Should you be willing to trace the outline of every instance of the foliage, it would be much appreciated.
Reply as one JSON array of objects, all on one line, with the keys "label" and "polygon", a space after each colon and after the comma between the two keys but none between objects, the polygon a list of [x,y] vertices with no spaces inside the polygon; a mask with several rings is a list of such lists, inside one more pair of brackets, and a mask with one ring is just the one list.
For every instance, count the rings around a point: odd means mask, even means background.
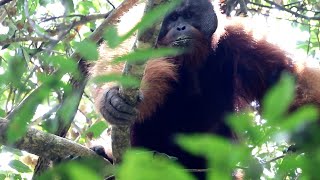
[{"label": "foliage", "polygon": [[[309,143],[306,138],[298,151],[291,151],[292,146],[285,141],[284,136],[295,138],[297,129],[304,126],[305,124],[312,123],[318,116],[317,110],[311,106],[303,107],[290,114],[284,113],[278,114],[271,120],[264,120],[264,114],[269,116],[265,109],[274,110],[278,112],[287,112],[288,107],[280,103],[265,103],[278,96],[280,97],[289,96],[281,89],[289,89],[292,93],[288,101],[293,101],[293,85],[292,76],[284,75],[280,82],[266,95],[263,106],[264,113],[259,119],[253,111],[244,112],[240,114],[234,114],[229,116],[229,123],[237,133],[241,141],[235,144],[226,139],[217,136],[196,134],[192,135],[182,135],[177,137],[177,143],[190,152],[195,155],[205,157],[208,163],[207,176],[208,179],[229,179],[234,170],[238,168],[243,169],[247,179],[257,179],[261,178],[268,179],[272,178],[279,179],[312,179],[318,176],[316,170],[311,167],[316,167],[319,163],[318,155],[319,151],[318,145],[313,144],[313,148],[309,148],[305,145]],[[152,177],[164,177],[165,174],[161,169],[159,164],[163,163],[163,157],[159,159],[155,158],[149,159],[146,163],[145,159],[150,158],[150,152],[140,152],[132,151],[127,154],[123,164],[118,173],[122,179],[130,179],[130,177],[137,177],[137,179],[155,179]],[[314,131],[309,136],[319,136],[319,132]],[[191,173],[185,171],[184,177]],[[142,176],[137,172],[144,172]],[[179,173],[179,168],[174,171]],[[182,175],[177,175],[177,177],[182,177]],[[156,163],[156,167],[152,166]],[[168,175],[169,178],[173,176]]]},{"label": "foliage", "polygon": [[132,150],[126,154],[123,160],[124,162],[119,169],[117,176],[120,179],[127,180],[125,179],[140,180],[145,180],[152,179],[156,180],[165,179],[190,180],[195,179],[191,175],[184,170],[182,166],[176,163],[171,161],[165,156],[158,156],[151,152],[139,150]]},{"label": "foliage", "polygon": [[100,159],[89,159],[83,158],[78,160],[70,161],[65,163],[61,163],[48,171],[44,173],[38,178],[39,180],[54,179],[64,179],[68,180],[77,179],[84,179],[99,180],[103,179],[103,171],[108,171],[108,174],[113,174],[114,169],[113,167],[109,167],[106,169],[102,169],[104,168],[103,164]]},{"label": "foliage", "polygon": [[[90,146],[93,141],[104,135],[103,131],[108,127],[100,116],[95,113],[89,88],[85,89],[84,93],[76,91],[81,87],[74,88],[74,82],[81,79],[83,66],[76,60],[71,58],[73,53],[78,53],[90,63],[98,59],[97,44],[87,39],[98,26],[112,8],[108,1],[97,0],[79,1],[30,0],[31,1],[13,0],[0,5],[0,45],[2,49],[0,53],[0,117],[8,117],[11,121],[7,136],[12,143],[23,136],[28,126],[52,133],[56,132],[62,124],[71,124],[67,137],[76,142]],[[237,168],[243,169],[248,177],[255,179],[261,178],[266,179],[274,178],[279,179],[314,179],[318,177],[315,167],[319,167],[320,155],[318,142],[320,136],[314,127],[314,121],[318,116],[316,109],[311,106],[306,106],[288,114],[288,107],[294,96],[294,79],[285,74],[279,84],[270,90],[262,104],[261,115],[257,114],[256,107],[251,110],[229,116],[229,123],[238,134],[241,141],[236,144],[220,137],[196,134],[189,136],[182,135],[177,137],[177,143],[190,152],[206,158],[209,162],[208,179],[230,179],[229,175]],[[300,31],[307,33],[307,37],[297,43],[297,48],[301,49],[313,59],[320,59],[320,3],[316,0],[308,0],[304,1],[290,0],[271,1],[267,0],[252,0],[245,1],[247,9],[246,16],[263,16],[269,19],[280,19],[284,20]],[[176,177],[173,179],[194,179],[191,174],[171,158],[166,156],[154,157],[152,152],[137,150],[131,150],[125,157],[124,162],[116,171],[120,179],[162,179],[166,177]],[[26,152],[1,146],[0,153],[1,164],[0,171],[0,179],[29,179],[35,163]],[[60,165],[45,174],[42,178],[65,177],[69,179],[102,179],[100,175],[93,169],[83,163],[72,162]],[[140,30],[144,30],[165,14],[164,7],[160,7],[143,18],[141,22],[132,28],[124,35],[119,35],[116,28],[110,27],[104,35],[104,39],[114,47]],[[135,62],[161,56],[179,53],[179,51],[170,49],[161,49],[155,50],[147,49],[134,52],[115,59],[113,63],[119,63],[125,61]],[[126,77],[113,74],[94,79],[93,83],[116,81],[127,86],[137,86],[139,81],[131,77]],[[234,6],[243,2],[239,0],[231,0],[222,7],[231,14],[243,14],[241,6]],[[294,139],[300,151],[290,151],[295,147],[288,143],[290,138]],[[78,93],[83,95],[79,106],[77,97]],[[302,130],[311,127],[307,134]],[[62,112],[57,112],[63,103]],[[61,117],[62,121],[58,121],[56,117]],[[118,0],[113,3],[119,4]]]},{"label": "foliage", "polygon": [[319,59],[320,32],[319,30],[320,22],[320,2],[317,0],[307,0],[303,1],[295,0],[252,0],[248,1],[242,0],[229,0],[231,1],[222,0],[222,10],[228,14],[247,15],[251,14],[253,16],[257,15],[261,16],[261,15],[267,18],[272,17],[272,18],[281,19],[285,20],[291,23],[293,27],[298,28],[308,34],[308,38],[303,39],[297,43],[297,48],[300,48],[307,52],[310,55]]}]

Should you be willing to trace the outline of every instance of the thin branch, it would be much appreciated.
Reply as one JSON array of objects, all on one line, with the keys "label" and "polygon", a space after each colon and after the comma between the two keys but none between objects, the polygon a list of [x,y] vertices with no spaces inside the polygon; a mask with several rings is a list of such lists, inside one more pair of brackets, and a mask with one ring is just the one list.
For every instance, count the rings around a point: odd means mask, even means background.
[{"label": "thin branch", "polygon": [[308,26],[310,25],[312,27],[317,27],[317,25],[313,25],[300,22],[299,22],[295,19],[290,19],[279,17],[270,16],[270,14],[262,13],[261,12],[256,10],[257,9],[250,9],[248,10],[262,15],[266,17],[268,17],[275,18],[275,19],[288,21],[299,24]]},{"label": "thin branch", "polygon": [[[77,20],[72,23],[73,24],[67,25],[66,26],[70,28],[65,32],[70,32],[71,29],[80,25],[85,24],[89,22],[94,21],[100,19],[106,18],[111,12],[107,12],[109,13],[93,15],[85,16],[81,16],[80,20]],[[20,37],[18,38],[8,38],[4,40],[0,41],[0,46],[2,46],[13,43],[18,42],[24,42],[28,41],[35,42],[44,42],[48,41],[48,39],[43,37]],[[45,20],[42,22],[52,20],[59,18],[63,18],[63,16],[58,16],[60,17],[53,17]],[[61,29],[58,28],[60,32]],[[76,14],[75,16],[77,16]]]},{"label": "thin branch", "polygon": [[76,17],[81,18],[85,16],[86,15],[78,14],[70,14],[72,15],[63,16],[65,15],[61,16],[55,16],[47,18],[40,18],[41,23],[44,22],[46,22],[59,19],[70,18],[78,18]]},{"label": "thin branch", "polygon": [[185,169],[186,171],[191,172],[207,172],[211,169]]},{"label": "thin branch", "polygon": [[[4,8],[0,8],[0,23],[2,23],[6,18],[7,14]],[[16,4],[16,0],[11,0],[7,3],[9,4],[6,4],[6,8],[11,8],[9,9],[14,8],[15,8]],[[4,2],[3,0],[2,2]]]},{"label": "thin branch", "polygon": [[310,51],[311,41],[311,36],[312,38],[311,34],[312,35],[310,23],[309,22],[308,30],[309,34],[308,43],[307,53],[308,55]]},{"label": "thin branch", "polygon": [[106,1],[114,8],[112,9],[115,9],[115,5],[114,7],[113,3],[109,2],[111,1],[109,0]]},{"label": "thin branch", "polygon": [[138,0],[126,0],[115,9],[111,11],[110,15],[108,15],[108,16],[94,32],[90,37],[89,39],[94,42],[98,42],[100,41],[106,27],[117,24],[118,19],[124,15],[127,12],[135,5],[140,1]]},{"label": "thin branch", "polygon": [[276,3],[269,0],[263,0],[266,2],[274,6],[279,9],[287,12],[290,13],[299,18],[301,18],[309,20],[320,20],[320,17],[309,17],[298,13],[284,7],[280,5],[279,5]]},{"label": "thin branch", "polygon": [[320,34],[320,30],[318,29],[316,34],[318,45],[319,51],[320,49],[320,36],[319,38]]},{"label": "thin branch", "polygon": [[92,123],[91,119],[89,117],[88,118],[86,114],[83,110],[79,109],[77,110],[84,116],[86,120],[86,124],[91,125]]},{"label": "thin branch", "polygon": [[[24,100],[20,102],[20,104],[15,107],[7,116],[6,118],[10,120],[14,119],[14,117],[16,117],[23,108],[24,107],[28,105],[32,100],[33,97],[37,97],[39,93],[40,92],[47,88],[48,88],[48,83],[43,83],[31,92]],[[61,74],[58,74],[57,72],[57,79],[59,79],[61,78]]]},{"label": "thin branch", "polygon": [[[76,20],[74,21],[70,24],[63,25],[64,27],[68,27],[66,28],[57,28],[56,31],[61,32],[64,32],[64,34],[62,34],[60,33],[59,38],[57,42],[65,37],[70,31],[72,29],[81,25],[85,24],[89,22],[98,20],[99,19],[104,19],[109,16],[109,15],[112,11],[107,12],[109,13],[93,15],[85,16],[81,16],[80,20]],[[64,18],[64,16],[59,16],[61,17],[56,17],[59,18]],[[51,33],[55,34],[57,32],[53,31]]]},{"label": "thin branch", "polygon": [[104,19],[105,18],[109,15],[111,11],[107,12],[109,13],[100,14],[86,15],[76,14],[65,16],[59,16],[51,17],[46,19],[42,19],[41,22],[45,22],[54,20],[58,19],[67,18],[80,18],[80,20],[75,21],[76,25],[75,23],[76,27],[78,25],[84,24],[88,22],[93,21],[100,19]]},{"label": "thin branch", "polygon": [[273,9],[273,7],[271,6],[269,6],[261,4],[254,2],[248,2],[248,4],[250,4],[260,7],[271,9]]},{"label": "thin branch", "polygon": [[5,104],[5,110],[6,112],[10,112],[12,110],[12,106],[9,111],[9,106],[10,100],[14,90],[12,86],[13,85],[10,85],[9,90],[8,96]]},{"label": "thin branch", "polygon": [[32,125],[36,125],[40,123],[42,120],[46,120],[55,112],[56,112],[59,107],[60,106],[56,105],[54,107],[41,116],[33,120],[32,121]]},{"label": "thin branch", "polygon": [[276,157],[270,160],[263,163],[264,164],[268,164],[277,160],[280,159],[284,158],[286,155],[283,155]]},{"label": "thin branch", "polygon": [[24,0],[24,9],[25,15],[27,18],[30,25],[36,33],[39,36],[51,41],[55,41],[57,40],[51,37],[51,36],[40,31],[36,26],[35,22],[30,18],[29,9],[29,5],[28,0]]},{"label": "thin branch", "polygon": [[284,7],[293,5],[302,3],[302,1],[296,1],[298,2],[294,2],[287,4],[283,5]]}]

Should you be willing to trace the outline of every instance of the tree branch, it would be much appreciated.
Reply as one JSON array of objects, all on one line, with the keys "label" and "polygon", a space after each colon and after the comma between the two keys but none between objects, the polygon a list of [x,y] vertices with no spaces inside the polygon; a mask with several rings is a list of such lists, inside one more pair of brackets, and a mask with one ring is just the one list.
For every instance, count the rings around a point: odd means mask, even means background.
[{"label": "tree branch", "polygon": [[[110,12],[103,14],[98,14],[85,16],[79,15],[71,15],[68,17],[80,17],[80,19],[74,21],[70,24],[63,25],[66,27],[70,27],[67,29],[72,29],[80,25],[85,24],[89,22],[108,17],[108,16],[111,12],[110,10]],[[43,37],[20,37],[18,38],[10,38],[0,41],[0,46],[2,46],[13,43],[18,42],[32,41],[33,42],[44,42],[49,40]],[[44,20],[41,22],[44,22],[61,18],[65,18],[64,16],[61,16],[57,17],[52,17]],[[58,32],[52,31],[51,34],[55,34]],[[56,28],[60,31],[62,30],[60,28]]]},{"label": "tree branch", "polygon": [[32,128],[28,128],[26,135],[22,137],[17,141],[13,144],[9,144],[6,137],[6,133],[8,128],[9,122],[3,119],[0,122],[0,143],[4,145],[19,149],[24,150],[30,153],[53,160],[57,160],[57,158],[61,158],[61,159],[65,158],[69,156],[96,157],[103,157],[98,156],[95,152],[88,148],[74,142],[58,136],[38,130]]},{"label": "tree branch", "polygon": [[110,10],[108,13],[100,14],[83,15],[79,14],[73,14],[65,16],[56,16],[40,20],[42,21],[40,22],[45,22],[54,20],[58,19],[67,18],[78,18],[80,19],[74,22],[78,23],[80,23],[75,25],[77,25],[84,24],[90,21],[92,21],[105,18],[109,16],[108,15],[112,12]]},{"label": "tree branch", "polygon": [[279,9],[287,12],[290,13],[299,18],[301,18],[309,20],[320,20],[320,17],[309,17],[298,13],[284,7],[272,1],[268,0],[263,0],[266,2],[274,6]]},{"label": "tree branch", "polygon": [[[116,164],[120,162],[124,153],[131,145],[130,140],[130,134],[131,124],[121,126],[112,126],[112,131],[111,135],[112,141],[112,145],[113,159]],[[141,48],[154,47],[160,30],[162,21],[159,21],[151,27],[142,33],[138,32],[136,48]],[[144,64],[134,64],[126,63],[123,74],[132,76],[138,78],[136,79],[141,79],[143,74],[144,68]],[[139,93],[139,88],[126,88],[128,89],[121,88],[120,93],[126,100],[132,104],[137,104]],[[168,0],[148,0],[146,4],[145,10],[144,12],[145,14],[157,6],[165,2],[168,2]]]},{"label": "tree branch", "polygon": [[274,7],[270,6],[269,6],[257,3],[253,2],[248,2],[248,4],[251,4],[259,7],[271,9]]},{"label": "tree branch", "polygon": [[15,8],[16,4],[16,0],[12,0],[6,1],[8,0],[4,0],[0,2],[5,3],[1,6],[6,5],[5,8],[0,8],[0,23],[2,23],[5,19],[7,17],[7,13],[6,9],[13,8]]},{"label": "tree branch", "polygon": [[116,9],[112,10],[110,14],[101,24],[94,32],[90,37],[89,39],[94,42],[96,42],[100,41],[106,27],[117,24],[117,20],[127,12],[135,5],[140,1],[138,0],[126,0],[120,4]]},{"label": "tree branch", "polygon": [[[79,78],[72,77],[71,81],[72,83],[73,93],[69,95],[65,94],[64,95],[62,103],[56,114],[57,114],[56,119],[59,123],[59,126],[55,134],[64,137],[67,132],[72,122],[74,117],[77,110],[78,105],[81,99],[85,86],[87,82],[88,70],[88,65],[86,61],[82,57],[79,53],[75,52],[71,58],[78,62],[78,66],[81,73]],[[115,25],[118,19],[134,5],[139,1],[137,0],[125,1],[121,4],[115,9],[110,12],[106,18],[96,30],[92,33],[88,39],[93,42],[98,43],[102,38],[105,29],[111,25]],[[71,109],[68,106],[68,99],[77,100],[76,104],[77,106],[72,112],[67,119],[63,118],[63,113],[66,108]],[[43,168],[41,164],[45,165],[48,164],[46,159],[41,158],[38,162],[39,166],[37,164],[37,170],[35,176],[39,175],[44,168]]]},{"label": "tree branch", "polygon": [[247,15],[248,11],[247,7],[247,3],[243,0],[239,0],[240,8],[240,14],[243,13],[245,15]]},{"label": "tree branch", "polygon": [[39,37],[20,37],[16,38],[11,38],[5,39],[1,41],[0,42],[0,46],[2,46],[13,43],[18,42],[24,42],[28,41],[37,42],[45,42],[46,40],[45,38]]}]

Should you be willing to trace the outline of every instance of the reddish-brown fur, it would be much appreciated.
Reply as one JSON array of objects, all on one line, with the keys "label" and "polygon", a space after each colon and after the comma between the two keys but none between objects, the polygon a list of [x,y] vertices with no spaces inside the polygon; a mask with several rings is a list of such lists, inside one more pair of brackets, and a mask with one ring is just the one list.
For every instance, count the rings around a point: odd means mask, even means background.
[{"label": "reddish-brown fur", "polygon": [[[188,49],[185,53],[170,60],[178,65],[190,67],[192,67],[192,71],[204,64],[203,60],[205,60],[210,50],[207,43],[205,38],[198,30],[193,27],[190,27],[191,30],[194,36],[194,39],[197,39],[197,41],[193,41],[192,49]],[[170,32],[174,30],[170,30],[165,37],[158,42],[158,47],[165,46],[165,47],[172,43],[172,37]]]},{"label": "reddish-brown fur", "polygon": [[[177,81],[177,70],[176,65],[173,64],[173,59],[166,58],[166,60],[160,59],[151,60],[147,62],[145,70],[140,89],[144,97],[147,97],[138,105],[139,113],[139,120],[142,120],[147,117],[151,115],[156,109],[158,107],[162,105],[168,92],[172,89],[169,84],[173,82]],[[101,45],[100,50],[100,58],[91,69],[91,77],[95,77],[103,75],[112,74],[120,74],[124,66],[124,63],[116,64],[112,64],[112,59],[123,55],[129,52],[133,43],[133,39],[129,39],[123,43],[115,49],[108,48],[106,44]],[[113,82],[109,83],[103,84],[98,84],[92,88],[92,92],[95,102],[96,109],[100,109],[103,104],[103,101],[105,90],[117,84]]]},{"label": "reddish-brown fur", "polygon": [[166,95],[173,89],[170,86],[170,84],[177,81],[177,70],[176,66],[169,61],[173,61],[169,58],[165,60],[161,59],[155,60],[151,60],[147,63],[142,81],[141,89],[144,99],[138,107],[139,111],[139,120],[142,120],[148,117],[157,110],[156,109],[164,103]]},{"label": "reddish-brown fur", "polygon": [[320,81],[319,83],[320,77],[320,70],[319,66],[314,67],[310,67],[308,66],[304,63],[305,64],[296,64],[295,69],[295,71],[297,75],[297,81],[296,98],[294,103],[293,106],[294,109],[308,103],[311,103],[315,105],[320,108]]},{"label": "reddish-brown fur", "polygon": [[[310,103],[316,105],[320,108],[320,85],[319,81],[320,77],[320,65],[314,65],[311,67],[307,65],[306,61],[295,61],[283,50],[279,47],[264,40],[257,40],[253,38],[251,33],[246,30],[241,24],[234,24],[226,27],[226,33],[221,38],[228,36],[229,47],[233,47],[232,51],[237,52],[237,56],[234,60],[239,62],[235,66],[235,75],[237,92],[240,97],[245,97],[246,101],[250,102],[254,100],[261,100],[261,99],[266,91],[270,86],[267,81],[268,78],[272,77],[272,73],[279,73],[278,71],[286,70],[288,72],[293,74],[297,78],[296,85],[296,97],[292,106],[294,109],[302,105]],[[249,76],[243,77],[240,84],[236,74],[239,67],[249,69],[253,71]],[[255,44],[254,51],[248,46],[251,46]],[[254,56],[245,57],[254,52]],[[237,43],[236,47],[231,45]]]},{"label": "reddish-brown fur", "polygon": [[[234,73],[235,94],[234,98],[236,102],[234,109],[245,106],[254,100],[260,100],[269,87],[277,81],[279,73],[285,70],[293,74],[297,77],[297,94],[293,108],[298,107],[309,102],[320,106],[320,83],[317,82],[320,78],[320,72],[319,67],[306,67],[304,63],[294,63],[287,53],[277,46],[268,42],[264,39],[258,40],[253,37],[251,32],[246,30],[242,24],[234,24],[232,25],[227,25],[224,30],[220,31],[220,34],[215,34],[212,46],[216,48],[222,43],[229,48],[228,51],[232,55],[235,62],[233,65]],[[147,63],[141,87],[144,98],[143,102],[139,106],[139,121],[147,119],[161,106],[166,102],[168,93],[174,90],[171,86],[172,82],[176,82],[180,81],[177,70],[181,64],[176,63],[177,59],[168,58],[151,60]],[[111,59],[105,60],[106,54],[100,59],[95,66],[95,76],[111,72],[104,67],[111,65],[108,63]],[[106,86],[99,85],[95,91],[97,106],[101,105],[100,101],[105,90],[110,85]],[[122,65],[118,65],[115,71],[119,72],[122,68]],[[121,50],[121,55],[130,49],[126,47],[125,51]],[[248,74],[241,74],[243,71],[248,71]],[[195,64],[189,64],[191,69]],[[195,92],[198,90],[195,86]],[[115,54],[110,57],[113,58]]]},{"label": "reddish-brown fur", "polygon": [[[236,64],[234,65],[236,85],[236,92],[240,99],[245,100],[246,104],[251,102],[254,100],[261,100],[261,99],[266,91],[270,86],[266,81],[274,70],[275,73],[279,68],[279,71],[284,69],[298,77],[297,86],[297,97],[294,104],[291,106],[301,106],[302,104],[311,103],[320,104],[320,84],[315,80],[320,79],[320,72],[319,67],[306,67],[300,64],[295,64],[285,51],[275,45],[270,43],[263,39],[259,40],[252,38],[252,34],[245,29],[240,23],[236,25],[230,25],[226,27],[224,32],[220,36],[220,41],[226,38],[225,42],[237,56],[235,58]],[[161,106],[165,100],[166,94],[173,89],[169,86],[171,81],[178,81],[177,76],[177,64],[171,63],[177,61],[172,59],[160,59],[149,61],[146,67],[146,72],[144,76],[141,90],[142,90],[145,99],[139,107],[140,113],[139,120],[150,116],[155,111],[157,107]],[[245,68],[254,71],[247,77],[237,77],[238,68]],[[245,57],[249,54],[252,53],[252,48],[257,50],[254,56]],[[247,47],[254,45],[256,47]],[[193,67],[194,63],[189,65]],[[238,79],[240,78],[249,78],[247,79]],[[237,46],[233,46],[233,44],[237,44]]]},{"label": "reddish-brown fur", "polygon": [[[293,63],[291,59],[284,50],[275,45],[268,42],[264,39],[255,39],[250,31],[249,32],[244,28],[242,24],[234,24],[226,27],[225,30],[226,30],[225,34],[221,37],[220,41],[225,39],[226,43],[230,50],[234,55],[234,59],[235,63],[234,65],[236,85],[236,89],[239,96],[245,97],[247,101],[260,100],[263,96],[266,90],[270,87],[270,83],[274,83],[278,77],[275,77],[282,71],[285,70],[288,72],[294,73],[294,68]],[[247,71],[245,72],[249,74],[242,74],[242,71]],[[276,76],[272,78],[273,74]]]},{"label": "reddish-brown fur", "polygon": [[[297,94],[292,109],[307,103],[312,103],[320,107],[320,67],[311,68],[299,63],[295,63],[285,51],[264,39],[256,39],[251,32],[247,30],[240,24],[232,22],[230,24],[219,28],[213,35],[211,47],[207,48],[201,43],[190,52],[178,57],[156,59],[148,62],[142,82],[141,89],[144,97],[139,107],[139,120],[133,124],[131,141],[133,146],[143,147],[176,157],[188,168],[207,168],[204,161],[185,152],[176,145],[173,139],[174,135],[181,133],[212,133],[229,138],[234,138],[232,131],[225,122],[224,118],[226,114],[242,108],[255,100],[260,101],[269,88],[277,82],[282,72],[286,71],[294,75],[297,80]],[[102,102],[100,94],[105,91],[105,87],[100,86],[97,91],[98,97],[96,101],[98,105]],[[100,59],[95,66],[104,64]],[[105,69],[100,67],[95,69]]]}]

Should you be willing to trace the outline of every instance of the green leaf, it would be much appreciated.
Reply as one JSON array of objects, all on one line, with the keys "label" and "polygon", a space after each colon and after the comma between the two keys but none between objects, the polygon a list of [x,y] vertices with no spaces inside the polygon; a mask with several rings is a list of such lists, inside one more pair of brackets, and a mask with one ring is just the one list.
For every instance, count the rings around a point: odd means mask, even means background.
[{"label": "green leaf", "polygon": [[117,178],[121,180],[128,180],[126,179],[135,180],[161,180],[165,179],[184,180],[190,180],[195,179],[191,174],[184,170],[182,166],[175,162],[170,160],[164,156],[154,156],[154,152],[148,152],[140,150],[129,150],[125,155],[122,163],[117,174]]},{"label": "green leaf", "polygon": [[5,180],[6,176],[5,174],[0,174],[0,180]]},{"label": "green leaf", "polygon": [[231,144],[230,140],[225,139],[211,135],[205,135],[195,134],[193,135],[181,135],[177,136],[177,142],[182,148],[195,155],[204,157],[207,159],[209,171],[208,172],[208,179],[212,180],[219,179],[230,179],[230,176],[235,168],[236,163],[237,163],[244,159],[248,159],[249,153],[245,148],[241,148],[233,144]]},{"label": "green leaf", "polygon": [[163,18],[168,12],[172,11],[175,7],[181,3],[181,0],[176,0],[174,1],[170,1],[170,2],[159,5],[153,9],[143,16],[140,22],[129,31],[129,32],[122,36],[119,36],[115,27],[111,27],[107,29],[106,30],[104,34],[104,38],[107,42],[110,47],[113,48],[120,44],[122,42],[127,39],[131,36],[139,29],[139,33],[142,33],[149,28],[155,23]]},{"label": "green leaf", "polygon": [[7,73],[8,77],[7,81],[13,85],[15,87],[19,88],[19,89],[23,88],[23,84],[21,81],[22,78],[23,80],[23,74],[27,71],[26,64],[25,60],[20,56],[17,55],[12,57],[9,60],[8,69],[6,73]]},{"label": "green leaf", "polygon": [[24,16],[26,16],[24,10],[24,1],[22,0],[18,0],[16,3],[16,7],[18,11],[18,13],[22,15],[22,19],[23,19],[27,18]]},{"label": "green leaf", "polygon": [[298,41],[297,44],[296,48],[298,49],[302,49],[307,52],[307,51],[309,48],[308,41]]},{"label": "green leaf", "polygon": [[77,92],[72,92],[70,95],[65,98],[59,110],[56,114],[56,115],[55,119],[59,119],[59,126],[64,126],[68,124],[74,119],[75,113],[76,112],[82,95],[81,91],[75,91]]},{"label": "green leaf", "polygon": [[98,58],[98,50],[96,43],[87,40],[83,40],[85,41],[77,42],[74,44],[76,48],[76,52],[77,52],[87,60],[97,60]]},{"label": "green leaf", "polygon": [[134,63],[139,63],[144,62],[150,59],[158,58],[168,56],[174,56],[182,52],[178,49],[169,48],[151,49],[151,48],[149,49],[140,49],[124,55],[116,58],[111,62],[115,63],[119,63],[125,61],[131,62]]},{"label": "green leaf", "polygon": [[300,30],[303,31],[307,31],[308,32],[310,28],[310,26],[308,25],[300,24]]},{"label": "green leaf", "polygon": [[315,121],[318,119],[319,115],[318,109],[315,107],[310,105],[306,105],[306,106],[301,107],[297,110],[289,115],[288,117],[283,120],[280,127],[286,130],[291,130],[296,129],[296,128],[304,123]]},{"label": "green leaf", "polygon": [[7,133],[8,141],[9,143],[13,143],[26,133],[27,125],[34,115],[35,112],[39,104],[47,97],[50,92],[51,87],[52,88],[58,88],[59,82],[62,74],[56,73],[56,76],[51,76],[46,79],[43,84],[33,91],[29,95],[23,102],[23,104],[21,104],[15,109],[14,113],[11,118],[10,121]]},{"label": "green leaf", "polygon": [[125,76],[117,74],[107,74],[109,75],[104,75],[98,76],[92,79],[92,82],[96,84],[102,84],[108,82],[114,82],[114,81],[125,87],[139,87],[140,83],[140,81],[136,78],[129,76]]},{"label": "green leaf", "polygon": [[160,5],[159,5],[151,10],[146,14],[142,17],[141,21],[130,31],[125,35],[124,34],[124,39],[126,39],[132,35],[136,30],[139,30],[139,33],[142,33],[158,21],[162,20],[164,17],[166,15],[174,9],[177,5],[181,4],[181,0],[177,0],[173,1],[169,1],[168,3],[164,3]]},{"label": "green leaf", "polygon": [[254,145],[260,145],[265,142],[264,136],[265,138],[266,136],[264,135],[268,132],[261,132],[258,126],[254,126],[253,123],[252,123],[256,115],[254,113],[250,112],[243,112],[241,113],[237,113],[227,116],[227,122],[232,128],[235,132],[236,132],[237,136],[244,138],[242,139],[247,139],[251,141]]},{"label": "green leaf", "polygon": [[295,90],[295,85],[294,78],[288,74],[286,73],[281,76],[281,77],[280,81],[268,91],[264,98],[262,102],[262,117],[268,120],[268,122],[276,122],[280,119],[281,119],[284,114],[288,109],[294,98]]},{"label": "green leaf", "polygon": [[35,13],[36,9],[37,9],[39,4],[39,0],[31,0],[33,1],[28,1],[29,3],[29,14],[31,15]]},{"label": "green leaf", "polygon": [[8,38],[8,36],[6,35],[0,34],[0,41],[2,41]]},{"label": "green leaf", "polygon": [[12,174],[10,173],[9,177],[11,178],[9,179],[19,180],[23,180],[23,177],[22,179],[21,174]]},{"label": "green leaf", "polygon": [[105,31],[103,36],[104,38],[107,42],[110,48],[114,48],[118,46],[121,42],[123,42],[124,39],[119,36],[118,32],[116,27],[112,26],[108,28]]},{"label": "green leaf", "polygon": [[0,109],[0,117],[5,117],[6,115],[6,111],[2,109]]},{"label": "green leaf", "polygon": [[74,13],[75,9],[74,10],[74,5],[73,0],[64,0],[63,2],[62,0],[64,7],[65,7],[68,14],[73,13]]},{"label": "green leaf", "polygon": [[16,170],[21,173],[25,173],[32,172],[32,170],[26,165],[20,161],[18,160],[14,160],[10,161],[8,165],[12,168]]},{"label": "green leaf", "polygon": [[279,166],[279,168],[277,172],[276,173],[276,178],[274,179],[283,179],[288,172],[289,171],[296,170],[296,168],[302,168],[306,166],[309,166],[310,162],[308,162],[306,158],[303,156],[290,155],[286,155],[282,162]]},{"label": "green leaf", "polygon": [[23,154],[21,150],[15,149],[7,146],[3,146],[2,148],[2,152],[9,152],[19,156],[23,156]]},{"label": "green leaf", "polygon": [[22,47],[21,49],[23,54],[24,59],[26,62],[30,62],[30,60],[31,60],[27,49]]},{"label": "green leaf", "polygon": [[94,0],[92,1],[93,7],[93,9],[98,12],[102,10],[100,9],[104,6],[101,6],[101,1],[99,0]]},{"label": "green leaf", "polygon": [[70,162],[60,164],[55,166],[49,170],[41,174],[41,176],[36,179],[43,180],[53,179],[70,180],[99,180],[104,179],[103,175],[111,176],[109,175],[114,174],[114,170],[113,166],[106,166],[105,162],[100,157],[99,159],[93,158],[88,158],[82,157],[82,158],[76,161],[68,161]]},{"label": "green leaf", "polygon": [[96,138],[98,138],[107,127],[108,127],[106,122],[102,121],[100,121],[95,123],[90,127],[89,127],[85,134],[92,133],[93,133],[93,137]]},{"label": "green leaf", "polygon": [[89,14],[90,12],[90,8],[93,8],[93,4],[92,1],[81,1],[77,4],[78,8],[77,6],[79,12],[84,15]]},{"label": "green leaf", "polygon": [[21,107],[21,108],[14,116],[10,122],[9,125],[7,133],[8,141],[8,142],[12,143],[19,139],[21,137],[26,133],[27,127],[28,122],[31,120],[36,110],[37,106],[41,103],[42,99],[40,99],[34,95]]},{"label": "green leaf", "polygon": [[56,56],[52,55],[54,56],[45,56],[41,57],[41,60],[48,65],[54,66],[54,67],[58,69],[63,73],[76,73],[78,71],[78,67],[77,63],[73,60],[65,56],[55,55]]},{"label": "green leaf", "polygon": [[50,3],[52,3],[52,0],[39,0],[39,4],[42,6],[45,6],[49,4]]},{"label": "green leaf", "polygon": [[246,178],[251,179],[260,179],[260,178],[263,173],[264,168],[262,164],[258,161],[258,159],[253,158],[249,158],[248,161],[248,170],[247,168],[245,172]]}]

